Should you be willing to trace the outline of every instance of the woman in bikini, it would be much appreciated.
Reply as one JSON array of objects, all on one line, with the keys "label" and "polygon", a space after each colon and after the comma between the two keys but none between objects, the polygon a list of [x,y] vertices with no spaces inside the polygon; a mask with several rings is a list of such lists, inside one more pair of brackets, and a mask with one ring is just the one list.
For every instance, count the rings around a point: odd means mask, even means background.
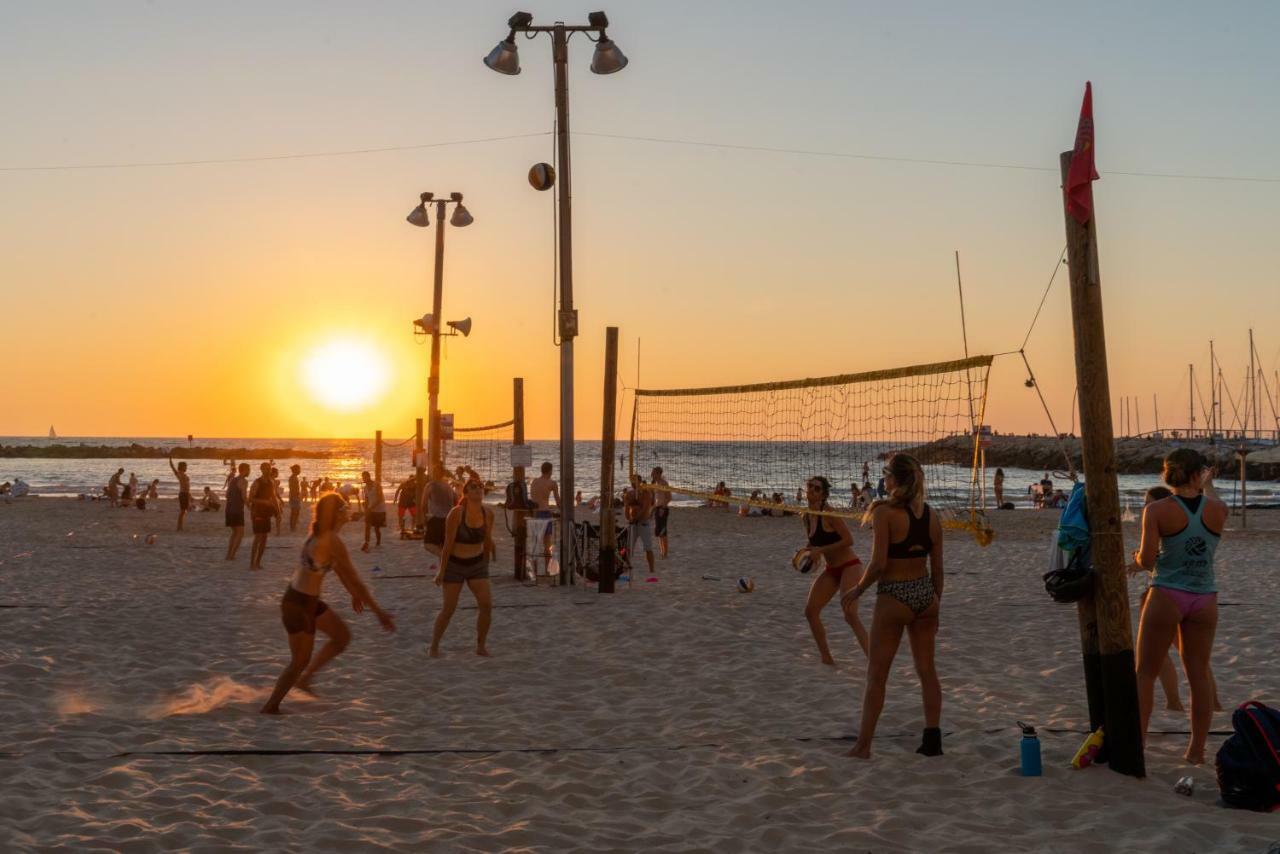
[{"label": "woman in bikini", "polygon": [[1184,758],[1192,764],[1202,764],[1214,705],[1214,689],[1210,668],[1210,657],[1218,619],[1214,558],[1229,511],[1225,503],[1212,495],[1212,473],[1204,456],[1191,448],[1180,448],[1167,455],[1162,476],[1174,495],[1148,504],[1143,510],[1141,546],[1132,556],[1138,566],[1152,573],[1151,591],[1143,603],[1137,641],[1137,673],[1140,715],[1144,740],[1153,706],[1154,687],[1171,642],[1177,638],[1190,692],[1190,739]]},{"label": "woman in bikini", "polygon": [[[808,558],[823,557],[826,566],[810,586],[804,612],[824,664],[834,665],[821,615],[823,609],[837,593],[846,593],[858,583],[862,572],[861,562],[854,552],[852,536],[844,520],[837,517],[825,517],[815,512],[829,509],[830,484],[824,477],[816,476],[806,481],[806,496],[809,509],[816,513],[803,513],[801,517],[807,537]],[[865,656],[868,648],[868,633],[857,612],[856,602],[842,608],[845,619],[853,631],[859,645]]]},{"label": "woman in bikini", "polygon": [[435,621],[429,655],[434,658],[439,656],[439,645],[455,610],[464,584],[471,590],[477,605],[477,655],[489,657],[486,641],[491,619],[492,602],[488,569],[490,557],[496,558],[496,548],[492,536],[494,513],[483,505],[484,489],[480,480],[467,480],[463,488],[463,499],[446,517],[444,545],[440,557],[440,567],[433,582],[444,589],[442,607]]},{"label": "woman in bikini", "polygon": [[[288,634],[291,660],[279,677],[270,698],[260,711],[265,714],[279,714],[281,701],[293,687],[310,692],[309,682],[317,671],[345,649],[352,636],[345,623],[320,597],[325,576],[332,569],[352,597],[352,607],[358,614],[368,607],[374,614],[386,632],[395,632],[393,617],[382,609],[360,579],[339,533],[348,518],[347,504],[338,494],[323,495],[315,506],[311,533],[302,548],[300,566],[295,572],[281,602],[282,621]],[[313,659],[312,654],[317,628],[329,638]]]},{"label": "woman in bikini", "polygon": [[871,561],[860,583],[845,595],[845,601],[855,601],[875,582],[878,589],[870,636],[870,648],[858,740],[847,755],[867,759],[871,754],[871,744],[884,702],[888,676],[905,628],[921,687],[925,722],[922,743],[917,752],[927,756],[942,755],[940,721],[942,696],[934,659],[940,601],[943,590],[943,541],[940,521],[925,502],[924,474],[919,462],[907,454],[894,454],[883,473],[888,498],[876,501],[869,510],[874,538]]}]

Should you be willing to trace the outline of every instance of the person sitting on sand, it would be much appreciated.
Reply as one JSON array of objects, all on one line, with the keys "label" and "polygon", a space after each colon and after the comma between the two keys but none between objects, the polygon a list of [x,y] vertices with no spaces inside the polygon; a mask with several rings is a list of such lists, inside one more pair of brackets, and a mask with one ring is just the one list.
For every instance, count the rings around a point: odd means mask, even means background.
[{"label": "person sitting on sand", "polygon": [[[810,558],[822,557],[826,566],[811,583],[803,611],[824,665],[834,665],[835,661],[830,651],[821,613],[837,592],[848,593],[862,577],[862,563],[853,550],[853,538],[844,520],[837,517],[826,517],[817,514],[829,509],[830,484],[824,477],[814,476],[806,482],[808,512],[800,514],[807,538],[807,551]],[[867,631],[858,614],[856,604],[843,608],[843,614],[864,654],[868,648]]]},{"label": "person sitting on sand", "polygon": [[201,501],[201,511],[215,511],[221,508],[221,503],[217,496],[209,486],[205,486],[203,495]]},{"label": "person sitting on sand", "polygon": [[[316,672],[344,650],[350,641],[351,634],[345,623],[320,597],[326,574],[333,569],[352,598],[352,609],[359,614],[367,608],[373,612],[385,631],[394,632],[396,628],[393,617],[382,609],[359,577],[339,533],[348,516],[347,504],[337,494],[325,494],[315,506],[311,533],[301,549],[301,560],[281,601],[282,622],[288,635],[291,659],[279,677],[269,699],[260,711],[265,714],[280,714],[280,703],[294,686],[310,694],[310,683]],[[312,654],[317,629],[329,638],[314,659]]]},{"label": "person sitting on sand", "polygon": [[869,512],[873,531],[873,548],[870,563],[858,584],[842,596],[842,605],[849,608],[874,582],[878,590],[870,635],[868,663],[857,742],[847,755],[865,759],[870,758],[872,741],[884,703],[886,683],[905,628],[909,637],[912,655],[921,686],[925,725],[919,753],[928,756],[942,755],[940,721],[942,694],[935,666],[935,644],[943,585],[943,535],[939,519],[926,502],[924,472],[918,461],[908,454],[894,453],[883,472],[890,497],[875,502]]},{"label": "person sitting on sand", "polygon": [[1151,588],[1143,604],[1136,647],[1140,721],[1145,739],[1153,704],[1154,686],[1176,635],[1190,691],[1190,736],[1184,759],[1193,764],[1202,764],[1214,707],[1210,660],[1218,619],[1218,606],[1214,558],[1228,514],[1228,506],[1212,493],[1212,470],[1204,456],[1192,448],[1178,448],[1165,457],[1163,478],[1174,494],[1146,505],[1143,510],[1141,544],[1133,555],[1135,565],[1152,573]]},{"label": "person sitting on sand", "polygon": [[440,565],[433,582],[442,587],[443,597],[441,610],[435,621],[429,654],[433,658],[439,657],[439,645],[457,606],[463,584],[468,586],[477,603],[477,655],[489,657],[486,642],[491,620],[492,600],[488,570],[490,558],[496,558],[496,547],[492,537],[493,511],[483,505],[483,485],[478,481],[467,481],[463,488],[463,499],[446,517],[445,536]]}]

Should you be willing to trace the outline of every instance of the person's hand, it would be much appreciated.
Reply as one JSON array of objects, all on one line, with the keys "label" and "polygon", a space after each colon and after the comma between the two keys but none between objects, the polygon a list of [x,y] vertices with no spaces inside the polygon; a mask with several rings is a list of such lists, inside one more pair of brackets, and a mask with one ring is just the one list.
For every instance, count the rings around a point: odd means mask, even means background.
[{"label": "person's hand", "polygon": [[1216,474],[1216,467],[1208,466],[1201,470],[1201,489],[1206,490],[1212,488],[1213,479]]},{"label": "person's hand", "polygon": [[393,634],[396,630],[394,619],[391,614],[379,608],[375,614],[385,632]]},{"label": "person's hand", "polygon": [[443,571],[441,568],[436,574],[433,579],[433,583],[437,586],[442,586],[443,582]]},{"label": "person's hand", "polygon": [[355,613],[362,613],[366,607],[363,600],[359,595],[353,595],[351,600],[352,608]]}]

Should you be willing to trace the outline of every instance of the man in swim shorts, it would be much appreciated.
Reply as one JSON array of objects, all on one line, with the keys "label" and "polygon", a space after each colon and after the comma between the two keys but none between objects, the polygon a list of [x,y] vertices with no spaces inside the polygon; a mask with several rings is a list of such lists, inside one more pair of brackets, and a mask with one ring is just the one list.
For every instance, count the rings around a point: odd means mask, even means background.
[{"label": "man in swim shorts", "polygon": [[671,494],[668,483],[663,476],[663,470],[659,465],[652,469],[651,483],[656,487],[653,491],[654,502],[653,511],[654,534],[658,540],[660,558],[664,560],[668,557],[668,523]]},{"label": "man in swim shorts", "polygon": [[178,499],[179,507],[176,530],[182,531],[185,517],[191,507],[190,478],[187,472],[187,461],[182,461],[175,466],[170,456],[169,463],[172,471],[178,481],[179,487]]},{"label": "man in swim shorts", "polygon": [[368,552],[370,548],[370,535],[371,529],[376,537],[376,545],[381,546],[381,530],[385,525],[386,517],[385,496],[381,483],[377,482],[367,470],[361,473],[364,486],[363,497],[365,509],[364,522],[364,542],[361,548],[363,552]]},{"label": "man in swim shorts", "polygon": [[305,482],[300,480],[301,465],[293,464],[290,468],[291,475],[288,481],[288,502],[290,513],[290,531],[295,533],[299,519],[303,497],[306,491]]},{"label": "man in swim shorts", "polygon": [[629,543],[632,556],[638,542],[643,544],[650,576],[655,575],[655,564],[652,539],[653,531],[652,519],[654,504],[654,492],[642,488],[643,478],[638,474],[632,474],[632,487],[626,500],[625,512],[630,525]]},{"label": "man in swim shorts", "polygon": [[542,534],[544,558],[544,567],[550,562],[554,529],[553,513],[551,503],[554,498],[556,508],[560,509],[561,501],[557,484],[552,478],[553,467],[551,462],[547,461],[540,466],[541,474],[530,483],[530,499],[535,503],[534,520],[544,520]]},{"label": "man in swim shorts", "polygon": [[428,481],[423,492],[425,515],[424,549],[437,556],[441,554],[445,541],[446,522],[450,512],[457,503],[457,494],[449,480],[447,471],[438,462],[433,468],[432,478]]}]

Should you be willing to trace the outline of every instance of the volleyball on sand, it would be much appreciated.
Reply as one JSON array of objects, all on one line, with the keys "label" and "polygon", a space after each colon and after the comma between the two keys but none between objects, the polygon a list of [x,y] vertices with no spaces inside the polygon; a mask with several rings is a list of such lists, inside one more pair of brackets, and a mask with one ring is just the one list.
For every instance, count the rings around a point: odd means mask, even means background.
[{"label": "volleyball on sand", "polygon": [[754,581],[749,577],[740,577],[737,581],[737,588],[739,592],[750,593],[754,591]]}]

